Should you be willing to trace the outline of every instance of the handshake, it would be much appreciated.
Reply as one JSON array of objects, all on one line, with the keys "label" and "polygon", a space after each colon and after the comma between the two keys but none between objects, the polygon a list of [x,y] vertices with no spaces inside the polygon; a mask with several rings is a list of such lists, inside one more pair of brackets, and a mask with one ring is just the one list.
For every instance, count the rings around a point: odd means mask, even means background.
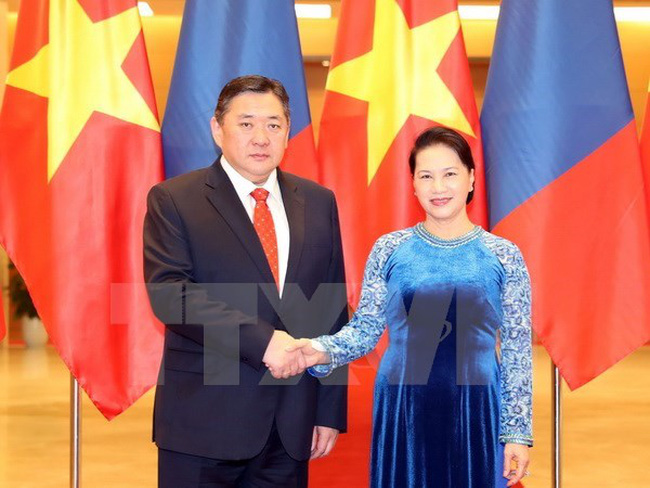
[{"label": "handshake", "polygon": [[308,368],[318,364],[326,364],[330,362],[329,354],[313,348],[310,339],[295,339],[284,331],[275,330],[263,357],[263,361],[266,366],[274,378],[279,379],[285,379],[302,373]]}]

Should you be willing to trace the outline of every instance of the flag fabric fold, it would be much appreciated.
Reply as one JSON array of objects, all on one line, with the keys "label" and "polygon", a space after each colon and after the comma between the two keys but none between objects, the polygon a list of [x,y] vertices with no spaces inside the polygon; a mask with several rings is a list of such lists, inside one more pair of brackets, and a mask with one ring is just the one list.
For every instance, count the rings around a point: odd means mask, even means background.
[{"label": "flag fabric fold", "polygon": [[135,0],[35,0],[21,3],[0,123],[0,193],[4,197],[0,215],[0,241],[23,277],[53,343],[67,366],[102,414],[109,419],[122,412],[156,382],[162,344],[161,328],[150,309],[144,285],[142,258],[142,228],[148,189],[162,178],[160,131],[141,23]]},{"label": "flag fabric fold", "polygon": [[[640,142],[641,153],[644,176],[645,191],[647,207],[650,209],[650,82],[648,88],[648,92],[646,102],[645,113],[643,121],[643,125]],[[650,231],[650,219],[647,223]],[[649,220],[650,218],[650,211],[649,213]]]},{"label": "flag fabric fold", "polygon": [[219,0],[186,0],[181,31],[162,130],[166,177],[172,177],[188,171],[210,165],[220,152],[212,138],[209,125],[220,91],[227,82],[238,76],[256,74],[279,80],[286,88],[290,98],[291,118],[290,142],[280,168],[314,180],[317,176],[317,165],[296,16],[293,0]]},{"label": "flag fabric fold", "polygon": [[319,135],[320,181],[335,191],[339,204],[350,301],[356,305],[365,262],[374,241],[382,234],[412,225],[423,218],[422,210],[413,194],[412,180],[408,166],[408,155],[417,135],[428,127],[441,125],[456,129],[464,135],[472,148],[476,164],[477,180],[474,199],[469,208],[470,218],[477,224],[486,226],[487,220],[480,129],[474,94],[456,0],[429,1],[421,0],[343,0],[333,55],[327,81],[325,99]]},{"label": "flag fabric fold", "polygon": [[531,5],[511,0],[502,2],[481,117],[488,180],[490,224],[494,232],[515,242],[521,249],[529,266],[533,287],[533,328],[572,390],[588,382],[650,339],[650,253],[638,143],[611,0],[584,2],[546,1]]}]

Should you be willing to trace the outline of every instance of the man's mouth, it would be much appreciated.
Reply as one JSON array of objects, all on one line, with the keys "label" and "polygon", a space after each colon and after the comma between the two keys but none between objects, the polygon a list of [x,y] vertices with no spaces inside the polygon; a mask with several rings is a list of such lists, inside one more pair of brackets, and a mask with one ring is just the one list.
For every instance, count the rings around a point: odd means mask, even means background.
[{"label": "man's mouth", "polygon": [[254,153],[249,156],[255,160],[264,160],[268,158],[269,156],[268,154],[262,153]]}]

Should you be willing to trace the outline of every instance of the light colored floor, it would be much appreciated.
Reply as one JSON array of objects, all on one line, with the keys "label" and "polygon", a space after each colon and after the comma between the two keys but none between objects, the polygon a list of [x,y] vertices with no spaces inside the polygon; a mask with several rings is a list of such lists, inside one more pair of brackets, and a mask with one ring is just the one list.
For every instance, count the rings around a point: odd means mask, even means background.
[{"label": "light colored floor", "polygon": [[[565,394],[564,455],[564,488],[650,487],[650,347],[644,347],[594,381],[576,392]],[[67,371],[52,349],[36,351],[13,348],[0,349],[0,488],[44,487],[68,487],[69,378]],[[154,487],[156,477],[156,450],[150,442],[152,397],[150,392],[124,414],[108,424],[84,396],[83,408],[82,487]],[[526,480],[526,488],[549,488],[551,479],[550,470],[550,363],[544,349],[535,347],[535,412],[534,423],[536,446],[533,450],[532,476]]]}]

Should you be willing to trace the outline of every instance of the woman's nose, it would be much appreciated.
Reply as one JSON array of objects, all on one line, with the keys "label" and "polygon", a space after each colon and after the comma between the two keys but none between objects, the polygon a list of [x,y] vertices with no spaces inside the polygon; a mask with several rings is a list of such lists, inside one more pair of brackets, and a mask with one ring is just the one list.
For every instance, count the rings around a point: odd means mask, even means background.
[{"label": "woman's nose", "polygon": [[446,189],[445,185],[443,180],[437,178],[432,180],[432,190],[436,193],[440,193],[445,191]]}]

